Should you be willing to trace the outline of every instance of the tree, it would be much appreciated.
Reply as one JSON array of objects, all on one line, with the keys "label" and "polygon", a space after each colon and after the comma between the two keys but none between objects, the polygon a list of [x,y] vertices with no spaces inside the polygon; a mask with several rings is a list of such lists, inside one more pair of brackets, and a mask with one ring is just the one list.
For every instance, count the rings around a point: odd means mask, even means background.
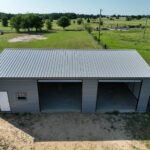
[{"label": "tree", "polygon": [[83,21],[80,17],[78,20],[77,18],[77,24],[79,25],[83,23]]},{"label": "tree", "polygon": [[87,22],[88,23],[90,23],[90,19],[88,17]]},{"label": "tree", "polygon": [[22,16],[20,15],[16,15],[16,16],[11,18],[10,23],[11,27],[14,28],[15,28],[16,32],[20,32],[20,30],[22,23]]},{"label": "tree", "polygon": [[35,27],[36,31],[36,33],[39,29],[41,31],[43,26],[43,22],[42,17],[38,16],[40,15],[34,14],[33,19],[33,27]]},{"label": "tree", "polygon": [[109,19],[110,20],[114,20],[111,16]]},{"label": "tree", "polygon": [[85,31],[86,29],[88,33],[91,34],[92,30],[92,27],[88,25],[90,24],[85,24]]},{"label": "tree", "polygon": [[22,18],[21,28],[29,30],[27,31],[30,32],[30,21],[28,17],[28,15],[24,15]]},{"label": "tree", "polygon": [[101,27],[102,25],[103,27],[103,23],[104,24],[102,20],[100,22]]},{"label": "tree", "polygon": [[8,19],[5,15],[2,19],[2,26],[7,27],[8,25]]},{"label": "tree", "polygon": [[143,16],[139,15],[136,17],[138,21],[139,20],[143,18],[141,17]]},{"label": "tree", "polygon": [[21,26],[23,29],[27,29],[28,31],[29,33],[30,31],[30,29],[34,28],[37,30],[35,31],[41,30],[41,29],[43,26],[43,22],[42,18],[37,14],[29,13],[23,16],[22,17],[22,21]]},{"label": "tree", "polygon": [[35,28],[36,29],[36,33],[39,29],[40,31],[43,26],[43,22],[42,18],[37,14],[29,13],[25,15],[26,21],[27,19],[27,24],[28,28]]},{"label": "tree", "polygon": [[131,17],[127,16],[126,19],[126,21],[131,21],[133,19]]},{"label": "tree", "polygon": [[48,21],[49,19],[52,24],[53,20],[52,16],[49,16]]},{"label": "tree", "polygon": [[45,23],[46,28],[48,31],[52,29],[52,24],[51,20],[46,20]]},{"label": "tree", "polygon": [[34,24],[35,24],[34,20],[35,18],[35,14],[31,13],[28,13],[24,15],[23,18],[23,22],[22,20],[23,26],[24,28],[28,29],[28,33],[30,30],[30,29],[34,28]]},{"label": "tree", "polygon": [[64,16],[60,18],[57,23],[59,26],[63,27],[63,29],[68,26],[70,25],[70,20],[68,19],[69,18]]},{"label": "tree", "polygon": [[116,19],[120,19],[120,16],[118,15],[117,14]]}]

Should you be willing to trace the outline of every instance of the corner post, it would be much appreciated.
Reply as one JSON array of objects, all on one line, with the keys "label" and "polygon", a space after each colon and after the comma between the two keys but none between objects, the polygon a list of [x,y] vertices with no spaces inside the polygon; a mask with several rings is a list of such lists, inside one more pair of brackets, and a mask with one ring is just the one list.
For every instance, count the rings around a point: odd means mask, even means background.
[{"label": "corner post", "polygon": [[82,93],[82,112],[89,113],[94,113],[96,110],[97,92],[98,86],[98,80],[90,79],[92,80],[83,80]]},{"label": "corner post", "polygon": [[137,107],[137,112],[146,112],[147,108],[150,95],[150,79],[144,79],[141,86],[141,91],[139,97],[139,99]]}]

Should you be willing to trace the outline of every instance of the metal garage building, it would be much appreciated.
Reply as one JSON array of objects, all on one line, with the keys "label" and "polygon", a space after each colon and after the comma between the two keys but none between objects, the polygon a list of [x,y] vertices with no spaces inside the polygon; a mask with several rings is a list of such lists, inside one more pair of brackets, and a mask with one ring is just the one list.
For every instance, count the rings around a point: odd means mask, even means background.
[{"label": "metal garage building", "polygon": [[128,112],[145,112],[146,110],[150,94],[150,68],[138,53],[134,50],[122,50],[113,51],[109,50],[105,51],[95,50],[70,50],[26,49],[5,49],[0,56],[0,111],[21,112],[93,112],[109,112],[113,111]]}]

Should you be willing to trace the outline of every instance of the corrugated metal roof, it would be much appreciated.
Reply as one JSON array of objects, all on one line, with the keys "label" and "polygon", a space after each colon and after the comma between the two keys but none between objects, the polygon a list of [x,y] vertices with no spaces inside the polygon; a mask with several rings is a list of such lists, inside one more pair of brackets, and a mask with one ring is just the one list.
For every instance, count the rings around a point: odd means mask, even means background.
[{"label": "corrugated metal roof", "polygon": [[110,50],[105,51],[97,50],[61,50],[39,49],[5,49],[2,53],[0,59],[0,78],[150,78],[150,68],[140,55],[134,50],[127,51],[127,50],[112,51]]}]

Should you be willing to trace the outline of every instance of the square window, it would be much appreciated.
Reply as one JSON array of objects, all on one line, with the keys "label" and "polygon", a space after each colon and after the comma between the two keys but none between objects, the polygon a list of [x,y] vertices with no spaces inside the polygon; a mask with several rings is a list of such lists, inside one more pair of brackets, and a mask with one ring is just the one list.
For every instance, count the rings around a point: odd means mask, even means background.
[{"label": "square window", "polygon": [[27,93],[25,92],[17,92],[16,94],[16,98],[19,100],[27,100]]}]

